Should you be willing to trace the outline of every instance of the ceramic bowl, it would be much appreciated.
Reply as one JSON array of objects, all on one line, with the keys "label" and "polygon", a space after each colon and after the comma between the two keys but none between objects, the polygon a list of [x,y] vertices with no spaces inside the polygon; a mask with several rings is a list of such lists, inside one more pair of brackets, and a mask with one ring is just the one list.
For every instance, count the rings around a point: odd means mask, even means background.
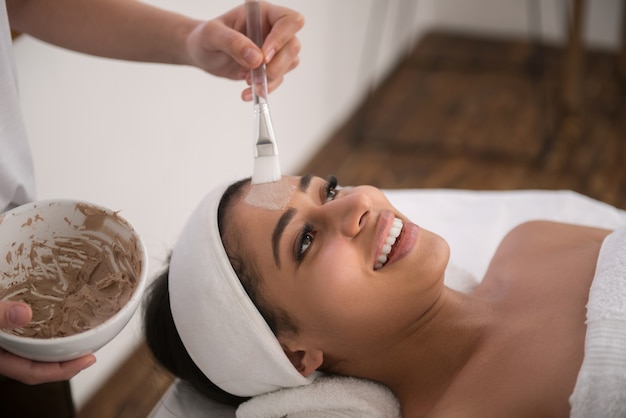
[{"label": "ceramic bowl", "polygon": [[[33,321],[45,323],[52,318],[66,318],[46,305],[48,297],[52,301],[90,300],[93,304],[59,323],[66,325],[71,323],[75,330],[70,333],[27,336],[26,328],[14,330],[0,330],[0,347],[17,355],[37,361],[56,362],[74,359],[96,351],[110,341],[124,328],[139,306],[146,286],[147,276],[147,251],[141,238],[128,222],[111,210],[91,203],[74,200],[46,200],[23,205],[0,215],[0,300],[26,300],[35,293],[40,302],[30,304],[33,311]],[[133,286],[119,285],[114,276],[107,276],[110,283],[124,290],[122,294],[113,293],[103,280],[94,285],[97,292],[85,297],[71,283],[96,282],[96,269],[126,274]],[[106,296],[110,299],[126,300],[121,307],[110,308],[103,302]],[[44,294],[39,285],[44,280],[55,285]],[[96,309],[101,315],[94,325],[89,323],[92,317],[90,309]],[[105,254],[101,261],[94,261],[91,256],[100,252]],[[80,279],[68,277],[79,269]],[[37,285],[36,289],[26,285],[25,280]],[[89,277],[84,277],[83,270],[94,273]],[[76,250],[85,244],[89,251]]]}]

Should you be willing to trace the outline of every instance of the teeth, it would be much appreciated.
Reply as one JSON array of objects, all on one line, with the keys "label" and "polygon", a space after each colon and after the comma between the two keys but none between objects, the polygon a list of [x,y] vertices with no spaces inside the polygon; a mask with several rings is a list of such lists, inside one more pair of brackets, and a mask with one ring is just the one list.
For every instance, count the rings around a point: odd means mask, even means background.
[{"label": "teeth", "polygon": [[385,244],[383,246],[381,250],[381,254],[378,256],[377,261],[374,266],[374,269],[380,269],[386,264],[388,256],[391,251],[393,245],[400,234],[402,229],[402,222],[399,218],[395,218],[393,222],[392,226],[389,231],[388,236],[385,240]]}]

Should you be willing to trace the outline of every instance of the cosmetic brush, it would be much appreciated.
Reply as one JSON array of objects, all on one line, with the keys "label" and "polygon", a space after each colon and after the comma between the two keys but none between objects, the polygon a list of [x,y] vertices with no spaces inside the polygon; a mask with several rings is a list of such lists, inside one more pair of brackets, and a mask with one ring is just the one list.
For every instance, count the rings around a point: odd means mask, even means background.
[{"label": "cosmetic brush", "polygon": [[[277,146],[271,120],[269,105],[267,100],[268,96],[266,66],[264,62],[261,66],[251,70],[251,87],[253,98],[254,136],[255,140],[254,159],[254,167],[252,179],[252,184],[269,183],[280,180],[281,174]],[[247,36],[261,48],[263,44],[263,35],[261,21],[260,5],[258,0],[245,0],[247,23]]]}]

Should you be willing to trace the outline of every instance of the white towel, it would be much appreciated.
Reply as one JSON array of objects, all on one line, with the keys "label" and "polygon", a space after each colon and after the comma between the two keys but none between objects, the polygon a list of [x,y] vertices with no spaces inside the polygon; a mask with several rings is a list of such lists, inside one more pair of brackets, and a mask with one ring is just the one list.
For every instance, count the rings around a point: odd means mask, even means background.
[{"label": "white towel", "polygon": [[348,377],[334,376],[320,376],[313,383],[306,386],[284,389],[255,397],[240,405],[236,412],[237,418],[315,418],[401,418],[400,405],[397,399],[386,386],[370,381]]},{"label": "white towel", "polygon": [[584,358],[573,393],[570,398],[571,418],[609,418],[626,417],[626,225],[616,230],[605,239],[601,248],[587,306],[587,329]]}]

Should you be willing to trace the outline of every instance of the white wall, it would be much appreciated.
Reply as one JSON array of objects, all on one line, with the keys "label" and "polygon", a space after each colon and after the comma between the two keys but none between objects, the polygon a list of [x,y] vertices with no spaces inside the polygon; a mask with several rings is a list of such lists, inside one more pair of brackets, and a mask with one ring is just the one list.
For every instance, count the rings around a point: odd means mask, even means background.
[{"label": "white wall", "polygon": [[[122,62],[80,55],[47,45],[28,37],[21,37],[15,45],[22,103],[35,162],[39,199],[62,197],[89,200],[120,211],[143,236],[149,250],[152,276],[158,270],[190,211],[209,188],[218,183],[252,174],[252,106],[238,99],[243,84],[210,77],[197,69]],[[381,79],[421,33],[434,26],[526,37],[529,26],[524,2],[513,0],[415,0],[294,0],[283,3],[305,14],[306,24],[300,35],[302,46],[300,67],[288,76],[283,86],[269,98],[284,173],[294,172],[322,145],[322,141],[349,115],[372,82]],[[80,406],[114,370],[139,340],[140,331],[138,316],[111,344],[99,351],[97,364],[78,375],[72,382],[76,405]],[[592,43],[614,48],[619,38],[620,0],[592,1],[587,38]],[[238,4],[232,0],[188,0],[184,1],[150,0],[154,4],[198,17],[210,18]],[[562,40],[564,0],[541,1],[545,39]],[[376,12],[371,31],[367,32],[370,6]]]},{"label": "white wall", "polygon": [[[570,0],[473,0],[469,1],[455,0],[440,0],[435,3],[434,19],[439,27],[492,34],[503,36],[539,36],[547,42],[562,43],[566,37],[566,20],[571,10]],[[585,5],[584,36],[586,43],[591,46],[608,49],[618,49],[621,36],[623,0],[587,0]],[[539,15],[532,11],[537,10]]]}]

